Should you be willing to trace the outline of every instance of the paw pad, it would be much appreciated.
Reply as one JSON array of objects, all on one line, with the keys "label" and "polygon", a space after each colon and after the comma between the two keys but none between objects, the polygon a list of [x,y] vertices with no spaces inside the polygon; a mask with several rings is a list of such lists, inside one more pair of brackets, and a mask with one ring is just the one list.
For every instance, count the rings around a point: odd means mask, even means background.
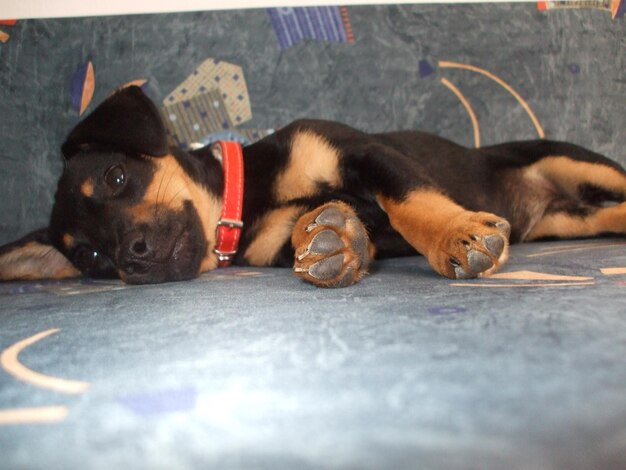
[{"label": "paw pad", "polygon": [[323,210],[315,219],[314,223],[308,225],[306,230],[309,232],[320,226],[330,226],[341,229],[345,227],[346,218],[339,208],[331,206]]},{"label": "paw pad", "polygon": [[325,255],[333,253],[344,248],[344,245],[337,233],[331,230],[326,229],[318,232],[313,238],[305,250],[297,256],[298,261],[301,261],[311,254],[316,255]]},{"label": "paw pad", "polygon": [[340,253],[321,260],[311,265],[308,269],[308,274],[313,277],[320,280],[330,280],[338,276],[342,271],[344,260],[344,255]]}]

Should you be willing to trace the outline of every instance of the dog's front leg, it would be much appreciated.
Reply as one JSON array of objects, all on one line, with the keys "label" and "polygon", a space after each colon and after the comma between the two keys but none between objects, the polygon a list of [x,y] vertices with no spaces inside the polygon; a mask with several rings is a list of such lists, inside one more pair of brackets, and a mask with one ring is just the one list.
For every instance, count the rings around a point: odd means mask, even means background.
[{"label": "dog's front leg", "polygon": [[426,256],[432,267],[443,276],[453,279],[463,279],[479,277],[493,273],[505,262],[508,256],[508,238],[511,230],[510,225],[506,220],[491,213],[468,211],[437,190],[431,188],[415,189],[400,200],[382,196],[378,197],[379,202],[388,214],[391,225],[419,252]]},{"label": "dog's front leg", "polygon": [[319,287],[344,287],[358,282],[367,271],[368,266],[374,255],[374,246],[370,241],[366,230],[353,209],[343,202],[335,201],[323,205],[301,216],[294,227],[292,234],[292,243],[295,249],[294,271],[297,276]]}]

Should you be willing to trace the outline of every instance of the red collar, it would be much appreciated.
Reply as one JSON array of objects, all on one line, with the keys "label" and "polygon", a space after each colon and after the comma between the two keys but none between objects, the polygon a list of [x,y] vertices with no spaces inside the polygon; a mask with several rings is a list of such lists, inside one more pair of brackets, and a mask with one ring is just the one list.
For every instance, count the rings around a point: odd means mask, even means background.
[{"label": "red collar", "polygon": [[244,189],[243,178],[243,158],[242,147],[238,142],[228,141],[219,141],[214,144],[212,150],[217,159],[221,158],[224,174],[224,189],[221,216],[217,228],[217,239],[214,251],[218,257],[218,267],[228,267],[237,252],[238,243],[243,225],[242,216],[243,194]]}]

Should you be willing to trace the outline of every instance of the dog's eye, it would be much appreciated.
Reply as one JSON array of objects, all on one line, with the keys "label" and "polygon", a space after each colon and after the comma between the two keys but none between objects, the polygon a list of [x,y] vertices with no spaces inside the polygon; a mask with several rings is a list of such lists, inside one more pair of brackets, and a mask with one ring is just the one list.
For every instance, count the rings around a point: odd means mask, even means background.
[{"label": "dog's eye", "polygon": [[124,186],[126,179],[124,169],[121,165],[115,165],[108,169],[105,174],[105,180],[108,186],[113,189],[117,190]]},{"label": "dog's eye", "polygon": [[84,271],[92,268],[97,265],[100,257],[100,254],[96,251],[86,246],[80,246],[76,251],[74,255],[74,263],[80,270]]}]

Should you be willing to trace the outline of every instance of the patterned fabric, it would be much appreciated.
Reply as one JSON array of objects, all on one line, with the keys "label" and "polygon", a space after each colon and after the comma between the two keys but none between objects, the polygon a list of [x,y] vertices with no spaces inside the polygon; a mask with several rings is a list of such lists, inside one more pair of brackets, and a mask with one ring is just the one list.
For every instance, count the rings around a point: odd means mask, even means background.
[{"label": "patterned fabric", "polygon": [[195,144],[204,140],[211,134],[231,129],[252,119],[252,114],[248,92],[243,71],[240,66],[212,58],[208,58],[164,99],[161,113],[172,142],[184,148],[190,148]]},{"label": "patterned fabric", "polygon": [[240,125],[252,118],[252,114],[248,92],[242,68],[236,65],[210,58],[205,61],[169,95],[163,100],[163,104],[167,106],[186,101],[198,94],[203,94],[217,90],[224,104],[229,117],[229,121],[236,125]]},{"label": "patterned fabric", "polygon": [[176,143],[187,149],[192,143],[200,141],[209,134],[231,128],[232,124],[224,102],[218,89],[214,89],[161,108],[162,117],[170,136]]},{"label": "patterned fabric", "polygon": [[[10,36],[7,32],[0,30],[0,42],[3,43],[7,42],[10,38]],[[13,26],[18,22],[15,20],[0,20],[0,25],[7,26]]]},{"label": "patterned fabric", "polygon": [[354,39],[346,8],[329,6],[330,7],[284,8],[271,8],[266,10],[268,14],[281,48],[287,49],[307,39],[336,42],[353,43]]},{"label": "patterned fabric", "polygon": [[610,11],[613,18],[622,17],[626,8],[626,3],[622,0],[570,0],[564,1],[538,1],[537,6],[540,11],[568,8],[593,8],[603,10]]},{"label": "patterned fabric", "polygon": [[70,91],[72,103],[72,107],[81,115],[83,114],[91,102],[95,91],[95,77],[94,68],[92,62],[88,61],[79,68],[73,75],[70,87]]}]

